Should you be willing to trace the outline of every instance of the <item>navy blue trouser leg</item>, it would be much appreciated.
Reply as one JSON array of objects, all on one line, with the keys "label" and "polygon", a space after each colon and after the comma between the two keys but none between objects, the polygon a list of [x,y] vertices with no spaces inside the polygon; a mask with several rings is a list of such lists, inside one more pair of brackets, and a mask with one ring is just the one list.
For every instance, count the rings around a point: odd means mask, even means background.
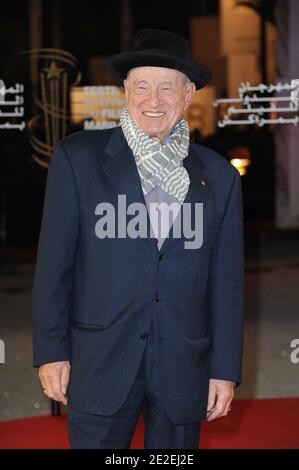
[{"label": "navy blue trouser leg", "polygon": [[133,393],[119,411],[110,416],[93,415],[76,411],[69,408],[68,413],[68,419],[69,437],[72,449],[128,449],[130,445],[141,409],[141,405],[138,405],[138,396]]},{"label": "navy blue trouser leg", "polygon": [[140,367],[132,388],[126,400],[119,410],[112,415],[106,416],[83,413],[76,411],[69,407],[68,410],[68,423],[70,443],[72,448],[99,449],[125,449],[130,447],[131,440],[142,408],[145,384],[143,376],[143,368]]},{"label": "navy blue trouser leg", "polygon": [[79,412],[69,407],[68,414],[69,435],[72,448],[125,449],[130,447],[132,437],[141,411],[143,411],[144,419],[144,447],[150,449],[160,448],[165,449],[195,449],[199,447],[200,423],[181,425],[176,425],[172,423],[164,411],[160,396],[158,372],[155,354],[155,348],[154,331],[151,329],[140,367],[130,393],[124,403],[118,411],[112,415],[108,416],[95,415]]},{"label": "navy blue trouser leg", "polygon": [[144,367],[146,378],[145,398],[143,403],[144,425],[144,447],[150,449],[198,449],[199,445],[200,423],[180,425],[176,425],[171,421],[163,410],[163,405],[161,399],[161,394],[159,381],[158,366],[155,353],[155,344],[154,331],[152,330],[149,337],[145,356],[144,357]]}]

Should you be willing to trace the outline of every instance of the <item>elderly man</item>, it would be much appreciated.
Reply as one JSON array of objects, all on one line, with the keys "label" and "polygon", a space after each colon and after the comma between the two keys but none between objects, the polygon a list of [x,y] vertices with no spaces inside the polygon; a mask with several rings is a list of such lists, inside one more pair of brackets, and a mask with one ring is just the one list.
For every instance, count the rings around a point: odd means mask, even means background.
[{"label": "elderly man", "polygon": [[182,117],[196,91],[208,83],[211,75],[205,67],[191,60],[187,40],[170,32],[146,29],[137,34],[129,51],[110,58],[109,65],[116,82],[124,85],[128,105],[121,110],[120,127],[108,130],[78,132],[62,140],[56,147],[49,169],[34,286],[34,365],[39,367],[39,374],[44,392],[48,397],[68,405],[69,438],[73,448],[128,448],[139,416],[143,411],[145,432],[145,448],[198,448],[200,422],[228,415],[234,394],[234,386],[240,384],[243,319],[243,275],[242,208],[240,178],[236,170],[218,154],[197,144],[190,145],[188,124]]}]

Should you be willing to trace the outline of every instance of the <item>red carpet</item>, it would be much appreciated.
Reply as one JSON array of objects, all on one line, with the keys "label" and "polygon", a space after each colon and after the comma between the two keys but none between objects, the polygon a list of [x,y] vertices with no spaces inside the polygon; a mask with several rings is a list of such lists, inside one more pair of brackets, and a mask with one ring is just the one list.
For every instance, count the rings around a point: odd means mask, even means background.
[{"label": "red carpet", "polygon": [[[248,449],[257,448],[271,449],[280,448],[284,449],[299,448],[298,422],[299,418],[299,398],[283,399],[236,400],[229,417],[220,419],[210,423],[205,422],[202,427],[201,442],[201,448],[218,449],[222,448]],[[0,422],[0,448],[12,449],[19,448],[25,449],[36,448],[69,448],[66,426],[66,416],[58,417],[45,416]],[[140,418],[133,440],[132,448],[143,448],[143,422]]]}]

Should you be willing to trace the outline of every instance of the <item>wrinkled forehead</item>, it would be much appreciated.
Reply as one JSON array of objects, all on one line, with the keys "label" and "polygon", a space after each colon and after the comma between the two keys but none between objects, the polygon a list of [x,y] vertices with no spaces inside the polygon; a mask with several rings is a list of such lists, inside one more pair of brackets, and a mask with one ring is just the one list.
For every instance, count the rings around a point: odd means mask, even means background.
[{"label": "wrinkled forehead", "polygon": [[139,66],[141,67],[136,67],[129,70],[127,77],[127,79],[131,81],[140,80],[158,80],[169,81],[175,83],[181,83],[189,80],[187,76],[183,73],[177,70],[164,67],[144,66]]}]

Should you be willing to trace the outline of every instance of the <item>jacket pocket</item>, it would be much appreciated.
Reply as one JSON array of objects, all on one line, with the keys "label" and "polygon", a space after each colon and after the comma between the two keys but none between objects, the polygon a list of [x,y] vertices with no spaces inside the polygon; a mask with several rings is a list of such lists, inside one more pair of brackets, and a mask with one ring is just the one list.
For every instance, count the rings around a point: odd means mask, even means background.
[{"label": "jacket pocket", "polygon": [[209,349],[209,348],[211,344],[212,340],[210,337],[190,338],[185,336],[185,339],[188,344],[194,348],[199,350],[199,351],[203,350],[202,351]]},{"label": "jacket pocket", "polygon": [[94,330],[103,330],[107,329],[107,326],[105,325],[99,324],[89,323],[73,320],[70,321],[70,326],[73,328],[83,329]]}]

